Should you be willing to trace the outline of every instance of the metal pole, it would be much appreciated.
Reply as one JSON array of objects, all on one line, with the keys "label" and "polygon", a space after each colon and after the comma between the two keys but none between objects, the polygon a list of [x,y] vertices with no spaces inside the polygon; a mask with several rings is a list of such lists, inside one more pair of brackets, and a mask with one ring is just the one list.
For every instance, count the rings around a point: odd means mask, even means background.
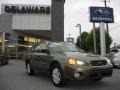
[{"label": "metal pole", "polygon": [[81,49],[81,24],[77,24],[76,28],[77,27],[79,27],[79,35],[80,47]]},{"label": "metal pole", "polygon": [[97,53],[96,48],[96,36],[95,27],[95,23],[93,23],[93,34],[94,46],[94,53]]},{"label": "metal pole", "polygon": [[101,56],[106,56],[106,50],[105,37],[105,31],[104,22],[101,22],[100,25],[100,35],[101,47]]},{"label": "metal pole", "polygon": [[[109,26],[107,22],[106,24],[106,28],[108,36],[109,38]],[[108,54],[110,51],[110,45],[108,48]],[[110,42],[108,41],[107,40],[108,43],[107,44]]]},{"label": "metal pole", "polygon": [[71,34],[68,34],[69,36],[70,39]]},{"label": "metal pole", "polygon": [[[107,22],[106,24],[106,30],[109,38],[109,26]],[[105,7],[107,7],[107,2],[108,1],[104,0]],[[108,47],[108,54],[110,51],[110,47]]]},{"label": "metal pole", "polygon": [[108,1],[104,0],[105,6],[106,7],[107,7],[107,3],[106,2]]},{"label": "metal pole", "polygon": [[80,49],[81,47],[81,24],[79,24],[79,28],[80,40]]},{"label": "metal pole", "polygon": [[81,24],[78,24],[79,28],[80,40],[80,45],[81,43]]},{"label": "metal pole", "polygon": [[5,32],[3,32],[2,43],[2,50],[4,53],[5,49]]},{"label": "metal pole", "polygon": [[114,48],[115,50],[116,43],[114,43]]}]

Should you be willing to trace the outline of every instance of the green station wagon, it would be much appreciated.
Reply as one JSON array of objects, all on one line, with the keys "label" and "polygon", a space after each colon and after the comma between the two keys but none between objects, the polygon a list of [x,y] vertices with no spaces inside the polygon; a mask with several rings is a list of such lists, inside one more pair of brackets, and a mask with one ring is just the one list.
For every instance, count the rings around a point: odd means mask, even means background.
[{"label": "green station wagon", "polygon": [[105,57],[100,57],[102,56],[86,53],[81,50],[73,44],[68,43],[64,42],[53,42],[43,41],[35,45],[33,45],[33,46],[27,54],[25,58],[26,70],[28,75],[33,75],[35,71],[47,73],[49,73],[52,81],[55,86],[60,87],[64,85],[65,85],[66,80],[78,80],[89,79],[98,81],[104,78],[104,77],[108,77],[112,76],[113,68],[113,67],[109,60]]}]

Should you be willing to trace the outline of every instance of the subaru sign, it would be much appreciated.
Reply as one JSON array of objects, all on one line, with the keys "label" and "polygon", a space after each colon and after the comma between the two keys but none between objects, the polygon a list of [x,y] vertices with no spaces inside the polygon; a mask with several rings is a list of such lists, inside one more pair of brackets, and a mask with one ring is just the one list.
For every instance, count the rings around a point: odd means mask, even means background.
[{"label": "subaru sign", "polygon": [[113,23],[114,21],[113,8],[105,7],[90,7],[90,22],[98,23],[102,22],[107,23]]}]

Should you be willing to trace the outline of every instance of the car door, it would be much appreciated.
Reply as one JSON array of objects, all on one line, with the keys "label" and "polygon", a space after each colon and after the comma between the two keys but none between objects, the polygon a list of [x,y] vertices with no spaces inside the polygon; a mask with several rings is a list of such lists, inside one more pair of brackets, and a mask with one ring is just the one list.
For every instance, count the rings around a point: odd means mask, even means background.
[{"label": "car door", "polygon": [[[39,64],[40,61],[38,60],[41,60],[39,56],[41,54],[39,53],[41,49],[40,48],[40,44],[39,44],[37,45],[33,48],[32,49],[31,57],[30,57],[33,68],[38,69],[40,69],[40,62]],[[39,58],[38,59],[38,57],[39,57]]]},{"label": "car door", "polygon": [[42,69],[44,73],[45,72],[49,70],[49,64],[51,61],[53,57],[51,56],[50,51],[47,44],[45,43],[41,44],[40,45],[40,51],[38,57],[38,62],[40,65],[41,71]]}]

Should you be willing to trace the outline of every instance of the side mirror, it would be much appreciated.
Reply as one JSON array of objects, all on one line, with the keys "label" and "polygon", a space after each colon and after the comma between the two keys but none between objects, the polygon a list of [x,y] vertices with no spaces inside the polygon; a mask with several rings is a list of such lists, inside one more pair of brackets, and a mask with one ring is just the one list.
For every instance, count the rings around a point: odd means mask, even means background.
[{"label": "side mirror", "polygon": [[51,52],[47,49],[42,49],[41,52],[44,53],[49,53]]}]

